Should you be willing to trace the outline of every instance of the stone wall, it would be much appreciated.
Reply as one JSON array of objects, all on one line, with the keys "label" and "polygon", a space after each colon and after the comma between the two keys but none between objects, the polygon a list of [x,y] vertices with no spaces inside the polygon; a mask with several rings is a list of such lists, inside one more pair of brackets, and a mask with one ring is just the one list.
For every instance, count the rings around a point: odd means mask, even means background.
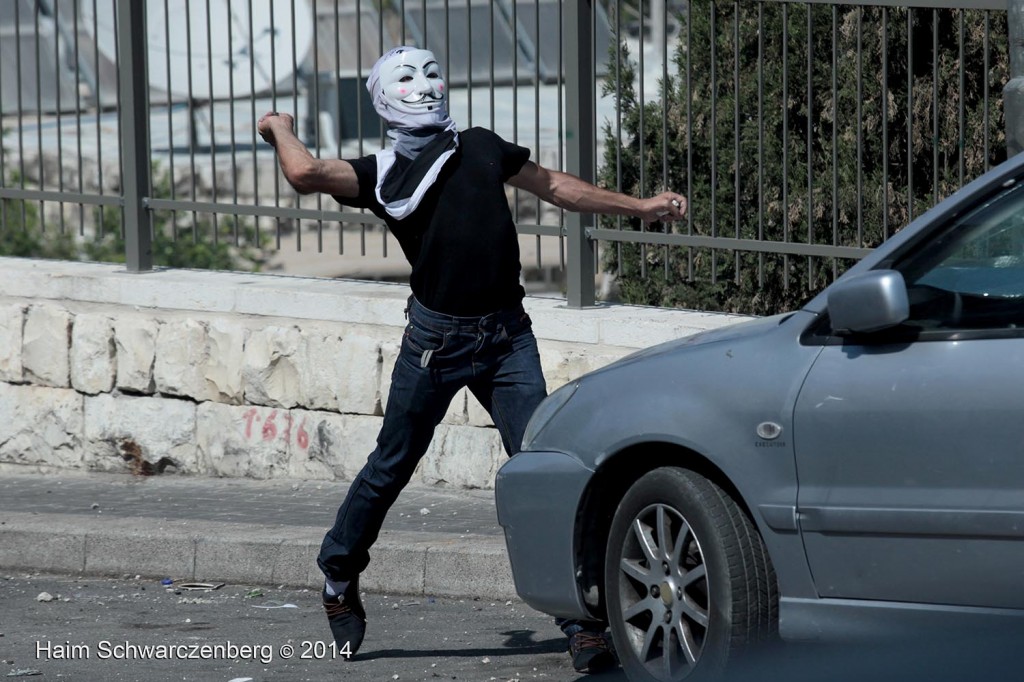
[{"label": "stone wall", "polygon": [[[352,478],[374,446],[402,333],[406,286],[264,275],[168,270],[132,275],[119,266],[0,258],[0,468],[47,470],[55,468],[123,472],[255,477]],[[525,304],[533,319],[549,390],[644,346],[743,319],[739,317],[623,306],[571,310],[555,299],[528,298]],[[466,390],[454,399],[416,476],[421,483],[488,488],[505,456],[490,417]]]}]

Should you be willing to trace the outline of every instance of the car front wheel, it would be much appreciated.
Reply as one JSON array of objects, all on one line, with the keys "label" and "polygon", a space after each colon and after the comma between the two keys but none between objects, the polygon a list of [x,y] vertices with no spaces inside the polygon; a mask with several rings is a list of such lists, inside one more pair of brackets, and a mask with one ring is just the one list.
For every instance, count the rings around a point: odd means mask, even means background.
[{"label": "car front wheel", "polygon": [[606,556],[605,575],[608,615],[617,652],[631,680],[657,681],[702,680],[717,677],[748,645],[772,638],[777,629],[778,603],[776,580],[764,544],[751,520],[720,487],[692,471],[676,468],[660,468],[645,475],[632,486],[621,501],[612,522]]}]

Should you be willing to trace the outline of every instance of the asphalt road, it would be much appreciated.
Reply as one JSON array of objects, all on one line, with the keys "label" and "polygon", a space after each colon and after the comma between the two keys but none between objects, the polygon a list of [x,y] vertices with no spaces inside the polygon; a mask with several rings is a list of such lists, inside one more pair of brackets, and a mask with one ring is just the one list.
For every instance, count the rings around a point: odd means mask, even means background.
[{"label": "asphalt road", "polygon": [[[158,681],[325,680],[460,680],[475,681],[578,680],[564,649],[564,638],[551,619],[517,602],[380,595],[364,595],[370,623],[362,651],[349,661],[333,652],[326,623],[315,591],[227,584],[213,591],[191,591],[145,579],[105,579],[20,574],[0,577],[0,677],[6,680]],[[617,671],[597,677],[602,682],[622,682],[626,678]],[[38,601],[43,592],[53,597],[53,601]]]},{"label": "asphalt road", "polygon": [[[111,579],[42,575],[0,575],[0,679],[55,680],[118,682],[184,681],[229,682],[346,680],[355,682],[458,680],[480,682],[556,681],[627,682],[620,669],[596,677],[574,674],[564,647],[565,639],[550,618],[514,601],[364,594],[370,622],[363,650],[349,660],[333,650],[316,591],[228,584],[214,590],[189,590],[179,583],[168,588],[150,579]],[[1023,682],[1024,670],[1016,655],[1024,634],[1020,628],[996,631],[953,627],[904,641],[867,645],[777,645],[734,666],[723,682]]]}]

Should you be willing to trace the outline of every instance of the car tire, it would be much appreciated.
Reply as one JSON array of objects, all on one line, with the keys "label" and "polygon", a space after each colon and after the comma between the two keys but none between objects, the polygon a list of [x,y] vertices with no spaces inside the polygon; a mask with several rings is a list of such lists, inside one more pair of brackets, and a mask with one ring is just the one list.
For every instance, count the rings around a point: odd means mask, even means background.
[{"label": "car tire", "polygon": [[696,681],[716,678],[745,650],[755,644],[773,639],[777,633],[778,597],[776,577],[763,542],[753,523],[731,497],[711,481],[689,470],[666,467],[649,472],[632,485],[618,506],[610,530],[605,563],[606,605],[615,648],[630,680],[666,682],[680,680]]}]

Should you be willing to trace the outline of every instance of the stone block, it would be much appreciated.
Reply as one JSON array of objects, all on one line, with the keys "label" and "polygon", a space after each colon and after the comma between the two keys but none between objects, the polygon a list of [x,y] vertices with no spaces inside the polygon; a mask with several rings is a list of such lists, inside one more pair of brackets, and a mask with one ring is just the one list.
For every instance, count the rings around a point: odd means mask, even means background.
[{"label": "stone block", "polygon": [[381,370],[381,345],[379,341],[370,337],[359,335],[349,335],[344,338],[338,360],[340,373],[344,378],[338,387],[338,410],[343,413],[369,415],[381,414],[381,408],[379,399]]},{"label": "stone block", "polygon": [[157,341],[160,323],[155,320],[139,316],[122,316],[115,319],[114,330],[116,353],[116,387],[121,390],[149,394],[155,390],[153,374]]},{"label": "stone block", "polygon": [[246,406],[233,406],[208,402],[198,405],[196,412],[196,443],[210,473],[220,476],[257,478],[263,479],[286,473],[290,440],[293,436],[293,417],[288,411],[277,408]]},{"label": "stone block", "polygon": [[154,368],[154,379],[156,391],[162,394],[192,398],[200,401],[206,393],[205,381],[202,369],[206,362],[207,344],[207,326],[193,318],[166,322],[160,326],[157,338]]},{"label": "stone block", "polygon": [[22,354],[23,378],[29,383],[51,387],[66,388],[70,386],[70,374],[69,351],[71,339],[72,316],[67,310],[47,305],[34,305],[29,307],[23,331]]},{"label": "stone block", "polygon": [[379,402],[382,410],[381,415],[386,409],[388,396],[390,391],[392,374],[397,361],[401,346],[401,342],[390,341],[386,341],[381,344],[380,350],[381,358],[381,373],[379,391]]},{"label": "stone block", "polygon": [[0,381],[18,383],[22,381],[22,348],[26,306],[17,304],[0,306]]},{"label": "stone block", "polygon": [[420,480],[428,484],[444,484],[464,488],[493,488],[496,471],[506,458],[499,434],[496,429],[441,424],[435,432],[433,440],[417,470]]},{"label": "stone block", "polygon": [[301,356],[302,334],[297,327],[268,326],[250,334],[245,344],[243,366],[243,380],[245,400],[250,404],[290,408],[301,404]]},{"label": "stone block", "polygon": [[456,394],[449,405],[445,415],[442,420],[445,423],[455,425],[463,425],[467,423],[467,400],[471,399],[468,388],[462,388]]},{"label": "stone block", "polygon": [[110,392],[114,386],[116,375],[116,350],[113,321],[108,317],[96,314],[79,314],[75,318],[72,334],[70,364],[71,384],[74,389],[82,393],[93,394]]},{"label": "stone block", "polygon": [[205,474],[207,470],[196,443],[196,405],[188,401],[151,397],[101,395],[85,398],[85,432],[84,461],[90,469],[115,472],[145,473],[162,471],[172,465],[178,473]]},{"label": "stone block", "polygon": [[243,403],[243,367],[244,347],[247,331],[242,325],[223,318],[216,318],[209,323],[207,328],[205,361],[201,369],[204,380],[205,390],[199,399],[209,400],[237,405]]},{"label": "stone block", "polygon": [[340,478],[350,480],[362,469],[369,455],[376,446],[376,439],[383,421],[381,417],[358,415],[338,415],[333,413],[292,410],[293,424],[290,471],[291,476],[303,478]]},{"label": "stone block", "polygon": [[34,465],[46,465],[75,468],[81,464],[81,453],[84,424],[83,397],[73,390],[33,386],[16,386],[0,383],[0,462]]},{"label": "stone block", "polygon": [[467,424],[471,426],[482,427],[489,427],[493,426],[493,421],[491,416],[488,411],[484,408],[472,393],[469,393],[467,399]]},{"label": "stone block", "polygon": [[564,346],[551,347],[547,346],[540,348],[540,356],[542,368],[549,393],[553,391],[572,380],[577,378],[590,371],[591,366],[586,354],[580,351],[568,349]]},{"label": "stone block", "polygon": [[340,335],[310,332],[303,335],[303,342],[300,352],[299,362],[301,389],[301,403],[303,407],[315,410],[338,410],[338,390],[348,379],[344,373],[341,361],[343,341]]}]

